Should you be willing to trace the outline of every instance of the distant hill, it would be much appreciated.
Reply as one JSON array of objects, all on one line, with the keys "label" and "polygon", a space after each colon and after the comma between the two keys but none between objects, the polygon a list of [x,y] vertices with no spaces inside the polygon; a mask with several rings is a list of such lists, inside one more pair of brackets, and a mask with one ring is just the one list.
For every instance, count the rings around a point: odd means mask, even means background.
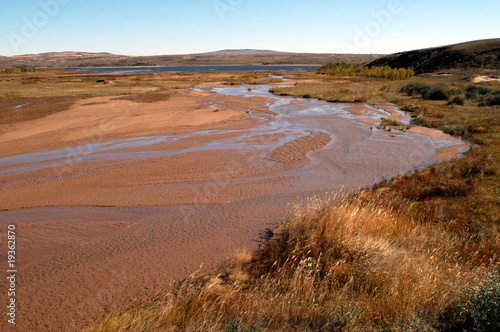
[{"label": "distant hill", "polygon": [[128,56],[109,54],[111,53],[99,53],[77,52],[48,52],[50,53],[31,54],[8,57],[0,57],[0,67],[46,67],[50,68],[59,67],[67,67],[75,65],[95,63],[102,63],[117,62],[125,60],[129,58]]},{"label": "distant hill", "polygon": [[206,53],[181,55],[135,56],[118,55],[107,53],[67,52],[54,52],[38,54],[32,54],[8,57],[0,57],[0,68],[15,67],[34,67],[53,68],[76,67],[118,67],[141,66],[188,66],[219,65],[315,65],[319,66],[329,62],[348,62],[359,65],[374,60],[382,55],[329,54],[303,53],[290,53],[265,50],[246,50],[224,50]]},{"label": "distant hill", "polygon": [[500,38],[498,39],[491,39],[475,41],[445,46],[411,51],[399,53],[379,58],[368,64],[370,66],[383,66],[387,65],[394,68],[403,67],[413,67],[417,73],[433,72],[446,69],[500,69]]},{"label": "distant hill", "polygon": [[225,49],[227,50],[222,50],[211,52],[203,53],[199,53],[199,55],[248,55],[267,54],[288,54],[291,52],[283,52],[268,50],[245,49]]}]

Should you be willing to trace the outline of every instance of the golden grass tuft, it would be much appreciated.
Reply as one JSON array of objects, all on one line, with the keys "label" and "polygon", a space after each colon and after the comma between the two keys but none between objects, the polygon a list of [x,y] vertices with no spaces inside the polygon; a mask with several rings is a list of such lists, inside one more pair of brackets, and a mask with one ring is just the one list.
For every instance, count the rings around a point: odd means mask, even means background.
[{"label": "golden grass tuft", "polygon": [[458,236],[438,223],[421,223],[406,212],[412,209],[411,201],[396,207],[381,200],[377,190],[360,190],[354,194],[326,202],[316,199],[293,209],[275,235],[263,248],[252,255],[245,253],[238,254],[215,274],[186,279],[176,290],[169,292],[149,306],[143,305],[113,316],[93,328],[100,331],[119,329],[133,330],[224,331],[228,330],[305,331],[349,330],[412,327],[433,330],[432,323],[446,307],[459,298],[463,285],[477,285],[487,272],[485,267],[461,260],[460,253],[469,240]]}]

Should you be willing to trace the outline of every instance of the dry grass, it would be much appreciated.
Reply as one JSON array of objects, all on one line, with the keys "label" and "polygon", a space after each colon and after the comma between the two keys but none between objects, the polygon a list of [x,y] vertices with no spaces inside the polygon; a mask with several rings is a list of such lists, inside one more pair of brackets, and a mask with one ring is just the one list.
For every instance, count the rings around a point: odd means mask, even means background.
[{"label": "dry grass", "polygon": [[152,103],[161,101],[165,101],[170,99],[170,94],[163,92],[156,92],[152,93],[146,93],[142,94],[130,95],[114,98],[120,100],[125,100],[143,103]]},{"label": "dry grass", "polygon": [[0,75],[0,98],[27,98],[50,97],[86,97],[137,94],[166,91],[168,90],[193,87],[203,82],[240,81],[251,79],[252,74],[240,73],[172,73],[132,74],[112,75],[101,73],[80,74],[69,71],[64,72],[56,71],[57,72],[48,71],[40,73],[28,73],[16,75],[8,74]]},{"label": "dry grass", "polygon": [[[422,223],[407,213],[413,206],[408,202],[396,209],[387,196],[382,202],[377,189],[360,191],[332,202],[326,202],[323,208],[294,209],[272,240],[251,257],[247,254],[238,256],[214,274],[186,279],[180,287],[148,303],[111,317],[93,328],[97,331],[133,330],[200,331],[226,331],[238,326],[241,330],[294,331],[328,331],[338,329],[350,330],[412,327],[416,329],[432,329],[442,310],[459,298],[463,285],[476,285],[484,276],[488,269],[471,261],[463,262],[461,255],[469,240],[447,230],[442,223]],[[498,232],[494,235],[497,244],[500,238]],[[317,206],[325,202],[313,201]]]},{"label": "dry grass", "polygon": [[77,98],[69,97],[52,97],[50,98],[0,98],[0,106],[1,110],[0,115],[0,124],[8,124],[25,121],[33,120],[66,110],[77,100]]},{"label": "dry grass", "polygon": [[279,87],[271,89],[273,93],[279,95],[290,95],[295,97],[312,98],[322,99],[331,102],[354,103],[379,103],[385,100],[380,91],[376,86],[367,85],[369,84],[362,85],[356,82],[359,79],[349,78],[340,78],[336,80],[326,79],[320,83],[297,83],[293,88],[285,87]]}]

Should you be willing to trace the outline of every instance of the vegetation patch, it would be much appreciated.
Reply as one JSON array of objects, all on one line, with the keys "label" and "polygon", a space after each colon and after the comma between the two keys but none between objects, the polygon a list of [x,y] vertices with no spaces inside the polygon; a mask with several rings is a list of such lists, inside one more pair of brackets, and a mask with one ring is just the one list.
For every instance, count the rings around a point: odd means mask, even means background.
[{"label": "vegetation patch", "polygon": [[150,93],[138,94],[130,95],[114,98],[116,100],[125,100],[137,102],[142,103],[151,103],[169,100],[171,95],[165,92],[152,92],[154,93]]},{"label": "vegetation patch", "polygon": [[441,331],[500,331],[500,274],[495,269],[486,276],[485,280],[475,287],[466,287],[463,291],[463,297],[443,311],[438,320],[438,326]]},{"label": "vegetation patch", "polygon": [[[477,287],[488,278],[487,272],[472,260],[465,260],[463,255],[470,256],[468,238],[462,238],[452,231],[448,231],[446,223],[434,217],[433,222],[412,217],[412,204],[409,199],[393,205],[395,197],[380,187],[373,190],[364,190],[331,202],[311,200],[308,207],[297,207],[289,213],[283,225],[275,232],[275,236],[259,251],[251,255],[239,255],[222,268],[208,275],[188,278],[181,285],[152,302],[134,307],[122,314],[113,316],[93,328],[97,331],[111,331],[125,328],[136,331],[147,329],[154,330],[180,330],[187,331],[202,330],[225,331],[237,328],[241,331],[259,330],[276,331],[379,330],[399,330],[404,329],[433,330],[445,321],[443,313],[457,306],[456,300],[464,298],[463,285]],[[467,297],[469,301],[478,302],[472,297]]]},{"label": "vegetation patch", "polygon": [[15,67],[11,68],[8,68],[0,70],[0,74],[9,74],[28,73],[39,72],[46,71],[46,69],[31,67]]},{"label": "vegetation patch", "polygon": [[318,68],[317,71],[318,74],[350,76],[357,75],[365,77],[374,78],[379,78],[395,80],[408,79],[414,76],[416,74],[412,68],[392,68],[388,66],[378,67],[379,66],[365,67],[360,68],[349,63],[329,63]]},{"label": "vegetation patch", "polygon": [[0,98],[0,106],[2,110],[0,113],[0,124],[9,124],[37,119],[56,113],[67,110],[79,98],[67,97],[52,97],[50,98]]},{"label": "vegetation patch", "polygon": [[494,89],[478,85],[472,85],[453,88],[445,84],[430,85],[423,83],[410,83],[402,87],[401,92],[406,93],[408,96],[419,97],[426,100],[448,100],[450,105],[458,105],[463,106],[467,103],[482,106],[493,106],[500,105],[500,90],[494,90]]}]

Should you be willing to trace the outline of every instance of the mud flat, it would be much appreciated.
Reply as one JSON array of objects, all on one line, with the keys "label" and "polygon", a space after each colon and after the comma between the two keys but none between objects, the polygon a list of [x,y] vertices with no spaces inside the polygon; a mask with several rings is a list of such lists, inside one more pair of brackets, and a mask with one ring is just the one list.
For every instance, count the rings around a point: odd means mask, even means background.
[{"label": "mud flat", "polygon": [[68,110],[30,121],[0,126],[0,189],[2,193],[0,224],[15,224],[18,231],[18,327],[22,330],[77,330],[117,308],[122,308],[145,296],[150,296],[198,270],[213,268],[241,249],[253,250],[265,241],[266,229],[273,229],[290,206],[306,197],[340,189],[369,185],[442,159],[454,157],[458,151],[467,147],[462,141],[440,133],[415,129],[409,132],[379,130],[370,126],[384,117],[395,116],[404,121],[404,115],[391,107],[333,104],[322,101],[273,96],[268,91],[270,86],[221,87],[207,86],[175,92],[166,100],[148,104],[109,97],[99,97],[76,102]]}]

